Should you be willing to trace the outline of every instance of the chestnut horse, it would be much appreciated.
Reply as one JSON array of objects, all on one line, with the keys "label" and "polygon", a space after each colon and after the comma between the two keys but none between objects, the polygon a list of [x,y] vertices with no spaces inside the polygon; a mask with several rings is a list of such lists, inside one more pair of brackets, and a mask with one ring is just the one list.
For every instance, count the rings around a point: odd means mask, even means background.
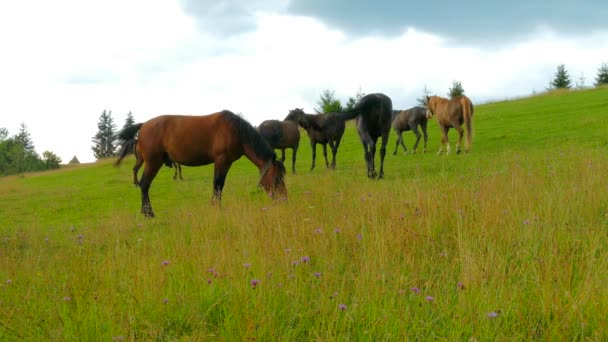
[{"label": "chestnut horse", "polygon": [[467,137],[465,152],[469,151],[471,145],[472,133],[472,120],[474,108],[470,98],[464,96],[458,96],[452,99],[448,99],[437,96],[427,97],[427,118],[430,119],[435,115],[442,134],[441,146],[437,154],[443,153],[443,146],[447,144],[447,153],[450,154],[450,145],[448,139],[448,132],[451,127],[458,131],[459,135],[457,146],[457,153],[460,153],[460,148],[464,132],[462,125],[466,125]]},{"label": "chestnut horse", "polygon": [[393,111],[394,115],[392,125],[394,130],[397,135],[396,146],[393,155],[396,155],[398,150],[399,145],[401,145],[407,154],[407,149],[403,141],[402,132],[410,130],[416,135],[416,141],[413,147],[413,151],[415,154],[422,135],[418,130],[418,126],[422,129],[424,140],[424,145],[423,152],[426,152],[427,142],[428,141],[427,126],[428,121],[426,115],[426,107],[416,106],[407,110],[399,111]]},{"label": "chestnut horse", "polygon": [[[139,186],[138,176],[137,175],[139,170],[143,164],[143,158],[140,153],[139,154],[137,150],[134,146],[133,151],[134,149],[134,154],[136,158],[136,163],[134,167],[133,168],[133,179],[135,186]],[[180,164],[173,162],[171,166],[169,166],[175,169],[174,173],[173,180],[177,181],[177,177],[179,173],[179,176],[180,180],[183,180],[182,173],[182,168]],[[136,143],[135,141],[132,143]]]},{"label": "chestnut horse", "polygon": [[[336,159],[338,148],[345,130],[345,120],[350,119],[347,114],[341,113],[311,114],[307,114],[301,109],[297,108],[290,111],[285,119],[286,120],[298,122],[301,127],[305,129],[309,137],[312,151],[312,164],[310,170],[315,169],[316,153],[316,143],[322,144],[324,159],[325,157],[326,167],[335,169],[336,165]],[[326,144],[330,146],[333,155],[331,165],[328,161]]]},{"label": "chestnut horse", "polygon": [[297,151],[299,146],[300,134],[297,121],[285,119],[284,121],[274,120],[268,120],[264,121],[258,126],[258,130],[267,141],[271,148],[281,150],[281,162],[285,162],[285,149],[290,148],[292,149],[292,171],[294,175],[296,172],[295,167]]},{"label": "chestnut horse", "polygon": [[145,163],[144,171],[139,184],[141,190],[142,202],[141,212],[148,217],[154,217],[148,193],[152,182],[162,165],[171,166],[173,162],[188,166],[199,166],[214,163],[213,196],[211,201],[220,202],[226,176],[232,163],[244,155],[260,170],[260,178],[259,182],[271,198],[288,196],[284,180],[285,169],[282,163],[276,159],[276,155],[263,138],[247,121],[229,111],[225,110],[220,112],[203,116],[165,115],[156,117],[146,122],[130,126],[118,134],[123,146],[119,158],[116,162],[117,166],[129,152],[129,146],[136,146],[136,150],[141,156],[142,163]]}]

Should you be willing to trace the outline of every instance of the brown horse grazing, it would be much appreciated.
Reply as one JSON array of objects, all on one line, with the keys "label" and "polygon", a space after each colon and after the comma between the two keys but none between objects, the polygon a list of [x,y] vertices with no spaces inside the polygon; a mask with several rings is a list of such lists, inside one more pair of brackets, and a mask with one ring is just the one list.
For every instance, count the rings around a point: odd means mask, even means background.
[{"label": "brown horse grazing", "polygon": [[441,146],[438,152],[440,155],[443,151],[443,145],[447,145],[447,153],[450,154],[450,145],[448,139],[448,132],[449,128],[455,128],[459,134],[459,139],[457,145],[457,153],[459,153],[464,131],[462,125],[464,122],[467,132],[467,138],[465,152],[469,151],[471,145],[472,131],[473,104],[469,98],[465,96],[458,96],[452,99],[448,99],[437,96],[427,97],[427,118],[430,119],[435,115],[442,133]]},{"label": "brown horse grazing", "polygon": [[281,162],[285,162],[285,149],[290,148],[292,149],[292,170],[293,174],[297,173],[295,167],[297,151],[299,146],[300,134],[297,121],[293,120],[286,120],[282,121],[276,120],[268,120],[264,121],[258,126],[258,130],[267,141],[271,148],[281,150]]},{"label": "brown horse grazing", "polygon": [[399,111],[393,111],[394,116],[392,124],[394,130],[397,135],[396,146],[393,155],[396,155],[399,145],[401,145],[407,154],[407,149],[403,141],[402,132],[410,130],[416,135],[416,142],[413,148],[413,152],[416,153],[417,147],[422,136],[418,130],[418,126],[420,126],[423,132],[424,138],[424,146],[423,151],[425,154],[428,140],[427,129],[427,125],[428,121],[426,115],[427,110],[425,107],[417,106],[407,110]]},{"label": "brown horse grazing", "polygon": [[[316,153],[316,143],[323,145],[323,153],[326,163],[326,167],[335,169],[336,165],[336,158],[339,145],[345,130],[345,121],[348,115],[344,113],[330,113],[313,115],[304,113],[302,109],[297,108],[290,111],[285,120],[298,122],[300,126],[306,130],[310,140],[312,152],[312,161],[311,170],[315,169]],[[326,145],[329,144],[333,155],[331,164],[328,162]]]},{"label": "brown horse grazing", "polygon": [[[143,164],[144,163],[143,158],[136,148],[136,142],[134,139],[133,143],[134,147],[133,147],[135,158],[136,156],[136,163],[133,168],[133,181],[136,186],[139,186],[138,176],[137,175],[139,170]],[[173,162],[170,167],[173,167],[175,170],[173,178],[173,180],[177,181],[177,177],[179,173],[179,176],[180,180],[183,180],[182,173],[182,169],[180,164]],[[128,150],[128,147],[124,147],[122,148],[127,148]]]},{"label": "brown horse grazing", "polygon": [[229,111],[225,111],[203,116],[164,115],[127,128],[117,135],[122,142],[123,148],[116,163],[117,166],[128,153],[128,147],[136,145],[145,167],[139,184],[142,197],[142,213],[149,218],[154,216],[148,193],[151,183],[163,164],[170,166],[173,162],[188,166],[199,166],[214,163],[213,201],[219,203],[227,174],[232,163],[244,155],[261,170],[259,183],[273,199],[277,195],[286,199],[287,192],[284,180],[285,169],[282,163],[276,159],[276,155],[263,138],[248,122]]}]

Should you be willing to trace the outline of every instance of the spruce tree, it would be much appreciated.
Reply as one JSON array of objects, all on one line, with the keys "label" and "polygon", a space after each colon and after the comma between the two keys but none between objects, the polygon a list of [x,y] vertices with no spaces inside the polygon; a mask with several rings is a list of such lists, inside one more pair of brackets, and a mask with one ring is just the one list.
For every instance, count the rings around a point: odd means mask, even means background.
[{"label": "spruce tree", "polygon": [[460,81],[456,81],[454,80],[452,84],[452,86],[449,90],[448,96],[452,99],[458,96],[464,95],[464,91],[465,92],[462,86]]},{"label": "spruce tree", "polygon": [[598,72],[595,81],[595,86],[597,87],[608,84],[608,64],[606,63],[602,63],[602,64],[598,70]]},{"label": "spruce tree", "polygon": [[116,139],[116,126],[113,121],[111,111],[104,110],[99,118],[98,127],[98,131],[91,141],[95,144],[91,147],[94,153],[94,156],[98,159],[110,157],[116,155],[116,147],[115,143]]},{"label": "spruce tree", "polygon": [[314,110],[320,114],[326,113],[337,112],[342,112],[343,108],[341,104],[340,100],[335,98],[335,91],[327,89],[322,93],[318,102],[317,103],[319,107]]},{"label": "spruce tree", "polygon": [[557,67],[557,71],[554,79],[551,83],[551,87],[554,89],[570,89],[571,87],[571,82],[570,77],[568,73],[563,64],[562,64]]},{"label": "spruce tree", "polygon": [[129,111],[125,120],[125,122],[122,128],[123,130],[135,124],[134,118],[131,112],[132,111]]}]

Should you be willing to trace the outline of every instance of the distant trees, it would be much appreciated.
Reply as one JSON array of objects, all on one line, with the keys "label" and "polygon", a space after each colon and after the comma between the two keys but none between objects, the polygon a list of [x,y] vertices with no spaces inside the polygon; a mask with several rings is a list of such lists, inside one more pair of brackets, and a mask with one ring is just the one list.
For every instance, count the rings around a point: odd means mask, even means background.
[{"label": "distant trees", "polygon": [[114,156],[117,149],[115,144],[116,140],[116,125],[115,125],[110,111],[103,110],[98,122],[98,131],[92,139],[93,144],[92,148],[95,158],[99,159]]},{"label": "distant trees", "polygon": [[562,65],[558,65],[555,75],[554,79],[551,81],[550,86],[551,89],[570,89],[571,87],[571,80],[569,75],[566,69],[564,64],[560,64]]},{"label": "distant trees", "polygon": [[603,62],[598,70],[597,75],[595,81],[595,86],[597,87],[608,84],[608,64]]},{"label": "distant trees", "polygon": [[448,95],[451,99],[456,97],[459,96],[464,95],[464,91],[465,92],[460,81],[453,80],[452,86],[449,90]]},{"label": "distant trees", "polygon": [[60,168],[61,159],[53,153],[49,151],[45,151],[42,158],[36,153],[33,142],[25,124],[21,123],[19,133],[12,137],[9,137],[9,131],[5,128],[0,128],[0,176],[27,172]]}]

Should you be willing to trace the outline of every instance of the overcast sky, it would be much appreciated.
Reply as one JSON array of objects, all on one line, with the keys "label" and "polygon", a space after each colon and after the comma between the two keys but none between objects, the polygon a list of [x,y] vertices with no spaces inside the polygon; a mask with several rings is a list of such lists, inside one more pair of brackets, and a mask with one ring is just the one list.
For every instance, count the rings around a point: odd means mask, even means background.
[{"label": "overcast sky", "polygon": [[91,139],[96,132],[98,119],[103,110],[111,110],[118,127],[122,127],[127,112],[131,111],[138,123],[161,114],[207,114],[225,109],[240,113],[255,125],[266,119],[283,119],[291,108],[300,107],[311,113],[323,89],[334,90],[342,102],[360,90],[365,93],[382,92],[391,97],[395,108],[409,108],[415,104],[425,85],[434,93],[445,96],[453,80],[461,81],[467,95],[476,103],[528,95],[545,89],[559,64],[564,64],[575,83],[583,73],[590,86],[601,63],[608,60],[608,1],[514,0],[497,4],[493,1],[447,1],[277,0],[198,1],[194,0],[115,0],[93,1],[69,0],[0,1],[0,126],[8,129],[11,135],[18,133],[20,124],[25,123],[38,153],[49,149],[67,162],[75,155],[83,162],[94,162]]}]

